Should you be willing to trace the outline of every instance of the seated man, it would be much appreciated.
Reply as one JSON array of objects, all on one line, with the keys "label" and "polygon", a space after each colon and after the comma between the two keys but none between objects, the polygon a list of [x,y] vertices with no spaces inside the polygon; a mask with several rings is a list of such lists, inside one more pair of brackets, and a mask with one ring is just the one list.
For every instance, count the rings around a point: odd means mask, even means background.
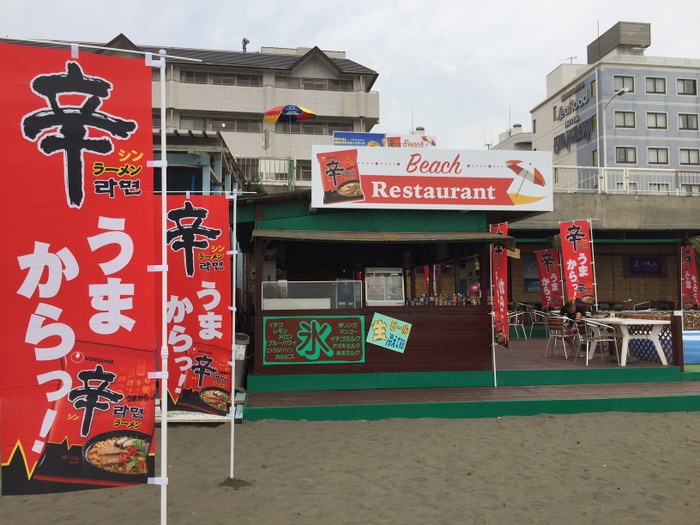
[{"label": "seated man", "polygon": [[564,330],[565,339],[573,351],[569,356],[575,356],[578,349],[574,342],[574,335],[577,331],[577,327],[576,320],[585,317],[585,308],[581,306],[577,306],[573,301],[570,300],[565,303],[560,312],[560,316],[567,317],[570,321],[565,323],[563,328]]}]

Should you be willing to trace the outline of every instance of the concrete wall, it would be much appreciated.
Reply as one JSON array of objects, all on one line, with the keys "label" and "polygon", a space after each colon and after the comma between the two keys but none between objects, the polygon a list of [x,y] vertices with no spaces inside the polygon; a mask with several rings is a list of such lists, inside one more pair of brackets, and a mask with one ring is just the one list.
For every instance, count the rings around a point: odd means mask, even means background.
[{"label": "concrete wall", "polygon": [[554,233],[558,233],[560,221],[593,219],[593,233],[595,241],[597,230],[640,231],[693,231],[695,236],[700,229],[700,198],[691,196],[683,197],[655,195],[618,195],[574,193],[554,193],[554,211],[511,224],[510,228],[517,238],[517,231],[530,230],[548,230]]}]

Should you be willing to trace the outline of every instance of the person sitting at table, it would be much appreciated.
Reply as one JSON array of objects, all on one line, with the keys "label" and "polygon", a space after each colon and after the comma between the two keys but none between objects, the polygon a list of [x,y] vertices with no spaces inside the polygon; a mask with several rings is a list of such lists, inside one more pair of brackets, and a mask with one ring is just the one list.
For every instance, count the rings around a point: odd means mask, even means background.
[{"label": "person sitting at table", "polygon": [[585,308],[581,306],[577,306],[573,301],[570,300],[565,303],[560,312],[560,315],[569,319],[569,321],[564,323],[563,329],[565,340],[572,350],[572,353],[568,355],[570,357],[575,356],[578,349],[574,342],[574,336],[577,331],[577,320],[585,317]]}]

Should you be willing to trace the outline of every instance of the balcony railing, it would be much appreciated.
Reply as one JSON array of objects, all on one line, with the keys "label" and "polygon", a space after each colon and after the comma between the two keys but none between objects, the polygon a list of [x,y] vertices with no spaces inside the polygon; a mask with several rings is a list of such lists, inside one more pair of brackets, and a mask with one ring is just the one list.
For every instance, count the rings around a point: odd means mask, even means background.
[{"label": "balcony railing", "polygon": [[570,166],[555,166],[554,171],[554,192],[563,193],[583,193],[649,195],[682,196],[695,196],[700,197],[700,171],[691,171],[667,169],[627,168],[609,168]]}]

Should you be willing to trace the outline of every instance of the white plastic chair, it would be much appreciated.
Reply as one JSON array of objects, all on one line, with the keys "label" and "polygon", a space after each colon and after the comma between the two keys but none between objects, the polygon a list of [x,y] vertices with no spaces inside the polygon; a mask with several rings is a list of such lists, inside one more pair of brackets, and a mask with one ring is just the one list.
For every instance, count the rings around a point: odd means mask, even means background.
[{"label": "white plastic chair", "polygon": [[525,311],[512,311],[508,313],[508,319],[509,327],[511,327],[515,330],[515,334],[519,339],[518,327],[523,331],[523,336],[527,341],[527,337],[524,324],[524,319]]}]

